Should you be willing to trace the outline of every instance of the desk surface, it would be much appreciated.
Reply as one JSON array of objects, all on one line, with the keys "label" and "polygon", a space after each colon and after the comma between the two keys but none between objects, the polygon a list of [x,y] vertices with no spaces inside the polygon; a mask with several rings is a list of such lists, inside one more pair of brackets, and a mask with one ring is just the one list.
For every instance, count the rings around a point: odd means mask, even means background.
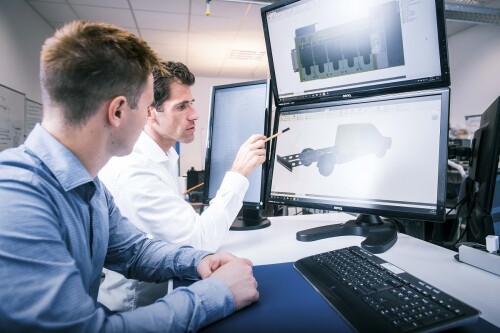
[{"label": "desk surface", "polygon": [[[386,252],[377,255],[393,264],[476,308],[482,312],[481,317],[500,328],[500,276],[487,272],[466,264],[458,262],[454,258],[455,252],[446,249],[403,234],[398,234],[398,240],[394,246]],[[343,213],[292,216],[280,217],[271,217],[271,226],[264,229],[248,231],[230,231],[223,245],[218,252],[230,252],[238,256],[250,259],[256,265],[260,265],[289,262],[293,262],[303,257],[353,245],[359,245],[364,238],[359,236],[345,236],[325,239],[312,242],[301,242],[296,240],[295,235],[297,231],[334,223],[342,223],[353,217]]]}]

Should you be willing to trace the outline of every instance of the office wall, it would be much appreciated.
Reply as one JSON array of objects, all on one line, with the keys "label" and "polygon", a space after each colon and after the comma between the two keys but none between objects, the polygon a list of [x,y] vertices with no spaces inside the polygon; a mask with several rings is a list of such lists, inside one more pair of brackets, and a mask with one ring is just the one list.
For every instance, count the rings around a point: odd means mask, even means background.
[{"label": "office wall", "polygon": [[46,38],[52,35],[54,31],[25,1],[0,0],[0,83],[13,89],[25,93],[27,98],[41,103],[41,95],[39,83],[39,58],[41,46]]},{"label": "office wall", "polygon": [[465,115],[481,114],[500,94],[500,25],[478,25],[450,37],[448,40],[451,78],[451,102],[450,123],[455,127],[465,128]]}]

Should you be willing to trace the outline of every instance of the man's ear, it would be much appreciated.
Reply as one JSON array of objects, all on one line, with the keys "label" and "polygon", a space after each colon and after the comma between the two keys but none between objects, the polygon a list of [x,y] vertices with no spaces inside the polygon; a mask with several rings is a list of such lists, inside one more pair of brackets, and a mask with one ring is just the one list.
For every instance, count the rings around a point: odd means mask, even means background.
[{"label": "man's ear", "polygon": [[153,120],[153,122],[156,118],[156,112],[157,112],[155,107],[153,106],[148,106],[147,113],[147,119],[148,121]]},{"label": "man's ear", "polygon": [[127,100],[125,96],[117,96],[109,103],[108,110],[108,118],[112,126],[118,127],[121,123],[125,114],[125,108],[127,104]]}]

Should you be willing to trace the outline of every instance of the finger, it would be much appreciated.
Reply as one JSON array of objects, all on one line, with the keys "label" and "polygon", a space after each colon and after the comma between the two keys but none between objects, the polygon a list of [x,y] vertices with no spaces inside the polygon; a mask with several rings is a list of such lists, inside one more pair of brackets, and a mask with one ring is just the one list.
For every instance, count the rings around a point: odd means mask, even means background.
[{"label": "finger", "polygon": [[252,143],[256,143],[260,141],[263,141],[266,137],[264,135],[260,134],[253,134],[247,141],[247,142]]},{"label": "finger", "polygon": [[259,149],[265,149],[265,145],[263,140],[259,140],[253,143],[249,146],[251,150],[254,149],[252,150]]},{"label": "finger", "polygon": [[252,267],[253,267],[253,262],[250,260],[246,258],[241,258],[242,262],[243,261]]},{"label": "finger", "polygon": [[204,279],[210,277],[213,272],[208,265],[201,265],[198,267],[198,271],[201,278]]}]

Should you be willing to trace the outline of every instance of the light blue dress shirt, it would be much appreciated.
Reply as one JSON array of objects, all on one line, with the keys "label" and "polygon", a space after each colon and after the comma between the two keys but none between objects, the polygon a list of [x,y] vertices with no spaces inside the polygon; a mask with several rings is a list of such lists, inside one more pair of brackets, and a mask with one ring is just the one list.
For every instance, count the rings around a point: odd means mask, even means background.
[{"label": "light blue dress shirt", "polygon": [[0,152],[0,279],[1,283],[0,302],[0,331],[17,332],[47,331],[72,332],[175,332],[194,331],[234,312],[234,301],[228,287],[220,280],[211,278],[199,281],[187,288],[179,288],[151,305],[124,313],[107,314],[96,301],[103,266],[131,278],[153,282],[162,282],[174,277],[199,278],[195,267],[208,252],[196,250],[190,247],[170,245],[160,241],[150,240],[121,215],[110,194],[97,177],[93,180],[77,158],[42,127],[38,124],[21,147]]}]

